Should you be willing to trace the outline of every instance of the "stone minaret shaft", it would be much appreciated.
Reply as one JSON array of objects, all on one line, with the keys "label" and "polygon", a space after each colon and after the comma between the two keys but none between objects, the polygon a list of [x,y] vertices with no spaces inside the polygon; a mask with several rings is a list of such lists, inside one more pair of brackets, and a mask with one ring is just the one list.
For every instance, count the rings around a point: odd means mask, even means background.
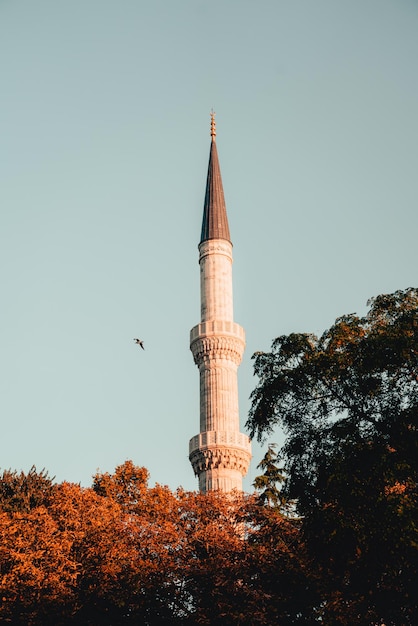
[{"label": "stone minaret shaft", "polygon": [[201,322],[190,331],[190,347],[200,374],[200,433],[190,440],[189,457],[195,473],[199,479],[200,492],[215,490],[229,492],[234,489],[242,490],[242,477],[246,474],[251,457],[251,445],[248,437],[240,432],[239,418],[237,372],[245,347],[245,330],[233,321],[232,258],[232,249],[215,138],[216,134],[214,112],[211,116],[211,143],[202,228],[199,251],[201,307]]}]

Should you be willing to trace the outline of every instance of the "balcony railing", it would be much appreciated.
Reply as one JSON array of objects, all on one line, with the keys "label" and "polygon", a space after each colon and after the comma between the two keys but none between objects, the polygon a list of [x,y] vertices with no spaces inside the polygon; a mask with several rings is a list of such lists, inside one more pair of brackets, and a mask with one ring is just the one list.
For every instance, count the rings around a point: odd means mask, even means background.
[{"label": "balcony railing", "polygon": [[226,320],[209,320],[211,321],[202,322],[191,329],[190,334],[190,341],[191,343],[200,336],[204,336],[219,335],[239,337],[243,341],[245,342],[245,331],[240,325],[232,321]]},{"label": "balcony railing", "polygon": [[251,453],[251,443],[248,436],[240,432],[228,431],[206,431],[208,432],[203,432],[191,438],[189,444],[189,454],[198,449],[203,449],[214,446],[221,446],[232,447],[242,449],[250,453]]}]

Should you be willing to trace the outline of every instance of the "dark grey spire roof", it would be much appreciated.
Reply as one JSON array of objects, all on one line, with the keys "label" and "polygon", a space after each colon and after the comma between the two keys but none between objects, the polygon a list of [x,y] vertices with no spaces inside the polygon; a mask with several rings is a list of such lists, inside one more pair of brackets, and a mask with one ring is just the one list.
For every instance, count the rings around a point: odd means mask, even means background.
[{"label": "dark grey spire roof", "polygon": [[225,203],[222,181],[215,139],[215,133],[213,130],[211,144],[205,197],[204,206],[204,210],[200,243],[210,239],[225,239],[230,241],[230,235]]}]

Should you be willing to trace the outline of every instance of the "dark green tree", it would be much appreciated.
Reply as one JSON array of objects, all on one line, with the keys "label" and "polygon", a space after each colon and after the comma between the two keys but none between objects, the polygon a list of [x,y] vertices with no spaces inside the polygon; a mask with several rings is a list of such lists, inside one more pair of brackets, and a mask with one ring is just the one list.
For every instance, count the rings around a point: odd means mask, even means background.
[{"label": "dark green tree", "polygon": [[284,482],[285,478],[283,473],[283,469],[278,466],[279,459],[275,450],[277,444],[268,444],[268,448],[263,458],[256,468],[262,470],[262,474],[256,477],[253,483],[254,488],[259,492],[258,498],[261,504],[270,506],[276,508],[284,507],[285,503],[279,486]]},{"label": "dark green tree", "polygon": [[287,438],[281,451],[288,477],[284,487],[285,496],[297,499],[299,512],[304,516],[303,531],[312,556],[322,569],[323,589],[322,619],[328,624],[418,624],[418,608],[415,590],[418,578],[418,309],[418,289],[411,288],[371,299],[367,314],[363,317],[352,314],[341,317],[319,338],[309,334],[294,334],[280,337],[273,342],[272,352],[255,354],[255,371],[260,381],[252,396],[252,406],[247,424],[251,434],[261,440],[279,424],[283,429]]}]

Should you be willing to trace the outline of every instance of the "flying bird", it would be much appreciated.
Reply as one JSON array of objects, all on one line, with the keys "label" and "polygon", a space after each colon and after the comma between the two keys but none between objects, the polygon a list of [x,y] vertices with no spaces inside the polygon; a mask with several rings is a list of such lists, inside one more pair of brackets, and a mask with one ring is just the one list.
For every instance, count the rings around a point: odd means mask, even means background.
[{"label": "flying bird", "polygon": [[137,338],[135,338],[133,339],[136,344],[140,346],[143,350],[145,349],[143,343],[143,341]]}]

